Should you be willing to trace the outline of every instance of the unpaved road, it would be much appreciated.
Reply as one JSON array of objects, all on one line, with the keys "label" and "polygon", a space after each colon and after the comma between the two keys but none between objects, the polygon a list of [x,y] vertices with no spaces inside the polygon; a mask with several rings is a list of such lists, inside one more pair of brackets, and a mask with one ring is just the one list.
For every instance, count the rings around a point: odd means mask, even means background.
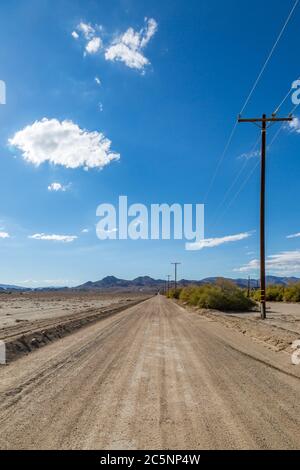
[{"label": "unpaved road", "polygon": [[[292,366],[288,366],[288,355],[267,350],[260,344],[194,313],[188,312],[159,295],[148,301],[78,331],[0,369],[0,449],[95,449],[105,448],[141,449],[154,448],[161,449],[278,448],[300,448],[300,379],[292,376]],[[287,373],[278,370],[286,365]]]}]

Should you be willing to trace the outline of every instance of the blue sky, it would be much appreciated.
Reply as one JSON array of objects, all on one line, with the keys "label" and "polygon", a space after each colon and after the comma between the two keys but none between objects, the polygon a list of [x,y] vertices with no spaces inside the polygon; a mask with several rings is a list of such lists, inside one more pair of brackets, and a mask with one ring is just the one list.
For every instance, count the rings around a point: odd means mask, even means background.
[{"label": "blue sky", "polygon": [[[171,2],[134,0],[13,0],[0,3],[0,77],[7,85],[7,104],[0,106],[0,283],[14,283],[28,285],[71,285],[112,274],[119,277],[130,278],[146,274],[162,278],[172,272],[170,261],[181,260],[180,277],[199,278],[215,275],[237,277],[257,274],[259,210],[259,173],[257,168],[239,193],[241,186],[257,162],[257,155],[245,160],[259,136],[259,129],[249,124],[239,124],[212,186],[210,182],[236,118],[295,1],[274,0],[245,2],[238,1],[176,0]],[[286,238],[300,232],[299,209],[300,138],[297,120],[293,129],[282,129],[269,150],[267,170],[267,238],[268,272],[274,274],[300,275],[300,237]],[[97,205],[107,202],[116,205],[119,195],[128,195],[129,203],[205,203],[205,239],[223,239],[197,251],[186,251],[184,241],[99,241],[95,231]],[[254,116],[273,111],[300,74],[298,46],[300,9],[298,5],[243,115]],[[288,97],[280,112],[285,115],[291,111],[293,104]],[[74,142],[79,137],[83,147],[74,153]],[[275,126],[268,132],[269,143],[279,128]],[[244,169],[235,185],[227,192],[243,165]],[[227,238],[240,234],[249,236],[233,241]],[[95,145],[99,151],[98,160],[93,161]],[[60,138],[58,151],[54,146]],[[66,129],[66,121],[72,126]]]}]

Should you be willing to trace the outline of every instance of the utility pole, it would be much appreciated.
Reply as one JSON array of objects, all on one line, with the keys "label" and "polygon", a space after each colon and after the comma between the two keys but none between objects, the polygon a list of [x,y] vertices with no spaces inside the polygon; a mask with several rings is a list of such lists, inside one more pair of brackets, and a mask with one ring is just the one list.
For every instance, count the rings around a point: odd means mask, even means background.
[{"label": "utility pole", "polygon": [[248,277],[248,281],[247,294],[248,299],[250,296],[250,283],[251,279],[249,275]]},{"label": "utility pole", "polygon": [[171,275],[167,275],[167,292],[169,295],[170,285],[170,281]]},{"label": "utility pole", "polygon": [[174,279],[175,281],[174,288],[175,286],[175,292],[177,288],[177,266],[181,264],[180,262],[174,262],[170,264],[174,265],[175,271]]},{"label": "utility pole", "polygon": [[285,122],[294,120],[292,116],[285,118],[277,118],[275,114],[268,118],[264,113],[261,118],[256,118],[244,119],[240,117],[238,119],[239,123],[245,122],[250,123],[261,123],[261,133],[262,137],[261,144],[261,178],[260,201],[260,290],[261,312],[261,318],[266,319],[266,304],[265,295],[266,285],[265,262],[265,186],[266,164],[266,143],[267,123],[270,123],[269,126],[273,123],[280,122]]}]

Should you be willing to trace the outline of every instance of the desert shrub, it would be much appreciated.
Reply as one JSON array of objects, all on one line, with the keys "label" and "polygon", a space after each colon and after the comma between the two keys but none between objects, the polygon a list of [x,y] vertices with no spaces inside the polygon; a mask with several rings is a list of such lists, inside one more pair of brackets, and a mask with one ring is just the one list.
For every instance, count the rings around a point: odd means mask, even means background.
[{"label": "desert shrub", "polygon": [[202,308],[208,308],[226,311],[249,311],[255,304],[251,299],[247,298],[243,290],[240,289],[232,283],[228,281],[223,280],[218,282],[214,285],[208,284],[206,285],[189,287],[182,289],[180,295],[180,300],[187,302],[188,304]]},{"label": "desert shrub", "polygon": [[260,301],[260,290],[258,289],[254,290],[252,290],[250,294],[253,301],[258,302]]},{"label": "desert shrub", "polygon": [[300,283],[296,283],[285,287],[283,296],[283,300],[287,302],[300,302]]},{"label": "desert shrub", "polygon": [[182,289],[180,295],[180,300],[181,300],[188,303],[190,305],[197,306],[198,304],[200,293],[199,286],[191,286]]},{"label": "desert shrub", "polygon": [[275,285],[271,285],[267,287],[266,292],[266,300],[269,301],[281,301],[283,300],[284,292],[284,288],[283,286]]},{"label": "desert shrub", "polygon": [[176,288],[178,289],[171,288],[173,289],[170,289],[168,294],[167,295],[168,298],[178,299],[180,298],[180,294],[182,289],[180,288]]},{"label": "desert shrub", "polygon": [[[274,301],[281,302],[279,301],[294,302],[300,302],[300,282],[295,284],[291,284],[287,286],[275,285],[271,285],[266,288],[266,301]],[[260,289],[251,292],[252,299],[259,302],[260,300]]]}]

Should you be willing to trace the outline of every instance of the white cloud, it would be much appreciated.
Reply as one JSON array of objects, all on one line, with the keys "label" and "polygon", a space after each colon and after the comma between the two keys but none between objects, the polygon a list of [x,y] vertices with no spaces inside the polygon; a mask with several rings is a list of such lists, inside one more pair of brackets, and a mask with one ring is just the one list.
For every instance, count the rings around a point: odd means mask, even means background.
[{"label": "white cloud", "polygon": [[81,34],[86,42],[85,49],[85,54],[95,54],[101,49],[103,45],[102,40],[98,34],[97,31],[101,30],[101,26],[95,25],[95,27],[87,23],[81,22],[72,33],[73,38],[77,40]]},{"label": "white cloud", "polygon": [[158,27],[157,22],[152,18],[151,17],[148,21],[146,17],[145,20],[147,22],[147,26],[141,32],[143,36],[142,40],[141,41],[141,46],[142,48],[146,46],[157,31]]},{"label": "white cloud", "polygon": [[63,235],[49,234],[41,233],[37,233],[32,235],[31,234],[28,238],[37,240],[56,241],[61,242],[68,243],[72,242],[78,238],[76,235]]},{"label": "white cloud", "polygon": [[51,191],[57,192],[60,191],[64,192],[68,190],[69,186],[70,185],[62,185],[62,184],[57,182],[53,182],[48,186],[48,190]]},{"label": "white cloud", "polygon": [[198,242],[191,243],[187,243],[186,245],[186,249],[190,251],[195,250],[200,250],[204,248],[210,248],[222,245],[228,243],[242,240],[247,238],[251,236],[251,232],[245,232],[238,234],[234,235],[230,235],[218,238],[210,238],[204,239]]},{"label": "white cloud", "polygon": [[0,231],[0,239],[5,239],[10,238],[10,237],[9,233],[2,231]]},{"label": "white cloud", "polygon": [[111,141],[102,134],[96,131],[92,132],[87,131],[71,121],[59,121],[56,119],[50,119],[44,118],[40,121],[36,121],[32,124],[17,132],[9,141],[10,145],[19,149],[22,153],[23,158],[27,161],[37,166],[47,161],[53,164],[60,165],[70,168],[102,168],[115,160],[119,160],[120,155],[111,151]]},{"label": "white cloud", "polygon": [[88,42],[85,48],[86,52],[89,54],[94,54],[98,52],[102,46],[102,42],[100,38],[98,37],[94,37]]},{"label": "white cloud", "polygon": [[[156,32],[158,27],[157,22],[152,18],[149,19],[145,18],[145,25],[140,31],[135,31],[132,27],[128,28],[127,31],[109,44],[105,51],[105,59],[112,61],[120,61],[124,63],[130,68],[138,69],[144,72],[145,67],[151,63],[149,61],[144,55],[143,51]],[[84,55],[89,54],[94,54],[100,51],[103,46],[103,42],[99,33],[103,28],[99,25],[92,25],[88,23],[81,22],[72,33],[72,36],[77,40],[81,36],[85,42],[85,51]]]},{"label": "white cloud", "polygon": [[299,238],[300,236],[300,232],[298,233],[292,234],[287,236],[286,238],[291,239],[295,238]]},{"label": "white cloud", "polygon": [[138,51],[130,49],[129,47],[121,43],[119,43],[109,47],[106,51],[105,56],[106,60],[115,61],[121,61],[125,63],[129,68],[133,68],[141,70],[147,65],[149,64],[149,60],[145,57]]},{"label": "white cloud", "polygon": [[258,270],[259,268],[259,261],[258,259],[254,259],[245,265],[239,268],[235,268],[234,271],[239,272],[247,272],[253,270]]},{"label": "white cloud", "polygon": [[155,20],[151,18],[152,19],[145,19],[146,23],[145,27],[138,31],[136,31],[131,27],[121,36],[112,43],[105,51],[105,59],[112,61],[120,61],[130,68],[134,68],[140,70],[144,70],[145,66],[151,62],[143,55],[143,50],[157,30],[157,24]]},{"label": "white cloud", "polygon": [[101,79],[100,81],[99,77],[96,76],[95,79],[95,83],[96,81],[97,85],[101,86]]},{"label": "white cloud", "polygon": [[88,233],[89,231],[89,229],[87,228],[83,228],[85,229],[82,229],[81,233]]},{"label": "white cloud", "polygon": [[[267,257],[266,267],[269,272],[275,272],[276,274],[287,275],[291,275],[300,272],[300,250],[296,250],[294,251],[284,251],[277,254],[271,255]],[[246,272],[259,269],[259,260],[253,259],[247,264],[239,268],[235,269],[235,271],[242,272]]]},{"label": "white cloud", "polygon": [[81,32],[84,35],[85,39],[89,40],[93,38],[95,34],[95,28],[89,24],[82,22],[77,26],[77,30]]},{"label": "white cloud", "polygon": [[100,101],[98,104],[99,111],[102,112],[103,112],[103,105]]}]

